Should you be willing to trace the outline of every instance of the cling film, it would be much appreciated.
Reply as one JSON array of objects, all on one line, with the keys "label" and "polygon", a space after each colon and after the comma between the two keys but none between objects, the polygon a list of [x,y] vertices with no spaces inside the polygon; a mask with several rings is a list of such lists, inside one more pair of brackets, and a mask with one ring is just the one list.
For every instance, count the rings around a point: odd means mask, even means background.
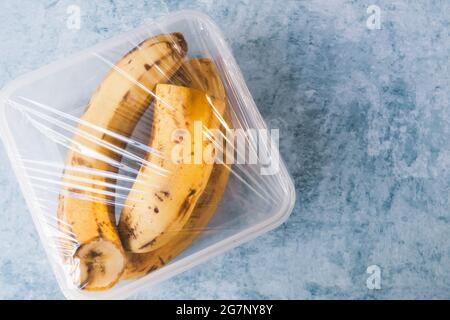
[{"label": "cling film", "polygon": [[3,121],[2,136],[59,283],[67,298],[110,298],[125,297],[135,290],[154,284],[279,224],[289,215],[295,198],[291,180],[279,155],[277,145],[278,134],[272,135],[257,110],[234,60],[219,31],[209,18],[194,12],[180,12],[168,16],[52,66],[46,67],[3,91]]}]

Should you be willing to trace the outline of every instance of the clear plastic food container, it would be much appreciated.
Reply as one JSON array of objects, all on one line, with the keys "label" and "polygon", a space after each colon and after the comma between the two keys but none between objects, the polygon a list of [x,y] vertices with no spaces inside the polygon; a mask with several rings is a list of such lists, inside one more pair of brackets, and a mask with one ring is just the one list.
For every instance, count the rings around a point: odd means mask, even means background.
[{"label": "clear plastic food container", "polygon": [[1,93],[1,134],[16,175],[58,282],[66,297],[76,299],[111,299],[124,298],[136,291],[151,286],[280,225],[287,219],[294,206],[295,193],[292,181],[279,154],[277,130],[269,130],[257,109],[230,50],[217,26],[205,15],[190,10],[169,15],[77,54],[28,74],[12,82]]}]

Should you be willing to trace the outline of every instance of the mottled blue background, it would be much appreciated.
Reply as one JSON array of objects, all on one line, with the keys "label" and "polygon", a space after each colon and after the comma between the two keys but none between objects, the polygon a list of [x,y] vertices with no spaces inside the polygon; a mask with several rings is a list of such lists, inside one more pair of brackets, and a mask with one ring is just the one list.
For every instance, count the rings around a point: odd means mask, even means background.
[{"label": "mottled blue background", "polygon": [[[295,180],[298,202],[290,219],[282,227],[155,287],[141,292],[135,298],[423,298],[450,298],[450,40],[450,5],[449,1],[232,1],[227,0],[145,1],[71,1],[1,0],[0,5],[0,87],[22,74],[139,25],[145,20],[173,10],[190,8],[208,13],[224,31],[262,114],[272,126],[281,126],[281,151]],[[63,298],[52,274],[4,150],[0,148],[0,299]],[[83,13],[80,31],[66,29],[66,9],[69,4],[79,4]],[[372,3],[381,7],[382,30],[368,30],[366,9]],[[373,264],[380,266],[382,273],[381,290],[368,290],[366,268]]]}]

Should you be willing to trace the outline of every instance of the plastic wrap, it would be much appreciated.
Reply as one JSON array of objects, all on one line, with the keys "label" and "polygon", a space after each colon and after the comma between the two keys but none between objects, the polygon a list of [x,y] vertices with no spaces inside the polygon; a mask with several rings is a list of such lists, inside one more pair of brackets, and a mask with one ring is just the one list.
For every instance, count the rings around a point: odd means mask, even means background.
[{"label": "plastic wrap", "polygon": [[277,131],[268,130],[250,95],[237,65],[219,30],[208,17],[195,12],[184,11],[172,14],[61,61],[52,64],[16,80],[3,90],[1,96],[1,131],[9,156],[59,284],[67,298],[122,298],[141,288],[150,286],[279,225],[289,216],[295,200],[294,187],[277,149]]}]

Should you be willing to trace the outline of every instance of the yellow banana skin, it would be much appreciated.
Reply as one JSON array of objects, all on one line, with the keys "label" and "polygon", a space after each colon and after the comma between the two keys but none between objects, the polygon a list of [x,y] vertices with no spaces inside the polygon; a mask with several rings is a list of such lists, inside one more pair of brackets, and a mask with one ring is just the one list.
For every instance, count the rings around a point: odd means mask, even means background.
[{"label": "yellow banana skin", "polygon": [[222,101],[226,101],[226,92],[224,86],[214,62],[208,58],[200,57],[202,58],[194,58],[184,61],[173,78],[173,82],[176,84],[191,88],[197,89],[205,92],[209,96],[218,99]]},{"label": "yellow banana skin", "polygon": [[[138,253],[126,252],[127,263],[123,278],[126,279],[141,277],[163,266],[191,245],[198,235],[205,231],[208,223],[216,211],[227,185],[230,173],[230,168],[222,164],[215,164],[207,185],[196,205],[189,220],[181,231],[178,233],[165,245],[149,253]],[[226,101],[226,93],[222,82],[214,64],[210,59],[204,58],[196,58],[184,62],[182,66],[174,77],[174,82],[207,92],[208,95]],[[231,126],[230,116],[227,109],[224,114],[226,127],[222,125],[221,130],[225,133],[227,127]]]},{"label": "yellow banana skin", "polygon": [[143,113],[148,107],[157,83],[164,82],[171,78],[180,66],[187,50],[186,42],[180,33],[175,33],[157,36],[144,41],[118,61],[106,76],[93,95],[81,119],[66,158],[66,168],[64,172],[58,210],[59,226],[62,234],[70,235],[70,240],[60,240],[66,263],[74,265],[79,264],[78,272],[73,279],[74,284],[87,291],[98,291],[110,288],[119,280],[125,266],[125,259],[123,250],[115,224],[114,212],[115,180],[99,173],[113,174],[118,172],[117,164],[121,159],[120,151],[126,145],[123,141],[107,133],[113,132],[124,137],[129,137]]}]

